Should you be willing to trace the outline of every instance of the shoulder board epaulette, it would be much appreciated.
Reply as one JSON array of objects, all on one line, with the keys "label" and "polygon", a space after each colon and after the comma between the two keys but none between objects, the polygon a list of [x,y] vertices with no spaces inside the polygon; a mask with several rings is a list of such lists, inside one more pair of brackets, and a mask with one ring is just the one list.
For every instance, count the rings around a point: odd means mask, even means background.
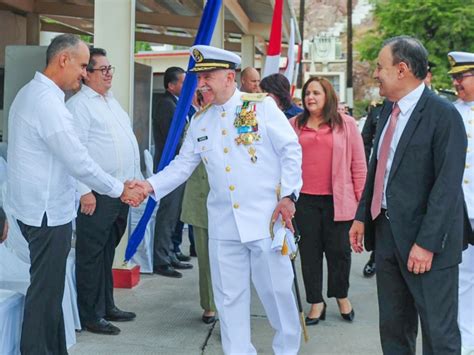
[{"label": "shoulder board epaulette", "polygon": [[212,105],[212,103],[210,103],[208,104],[203,107],[197,112],[194,114],[193,118],[196,119],[202,114],[206,112]]},{"label": "shoulder board epaulette", "polygon": [[268,94],[266,93],[244,93],[243,95],[242,93],[241,100],[244,101],[259,102],[263,101]]}]

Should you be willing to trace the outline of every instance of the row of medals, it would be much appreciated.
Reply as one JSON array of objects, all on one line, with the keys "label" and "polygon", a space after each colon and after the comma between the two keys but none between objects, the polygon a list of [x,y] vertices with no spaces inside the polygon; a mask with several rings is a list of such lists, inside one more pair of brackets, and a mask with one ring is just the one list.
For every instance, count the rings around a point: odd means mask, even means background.
[{"label": "row of medals", "polygon": [[252,163],[256,163],[257,159],[255,147],[251,145],[260,139],[260,135],[258,133],[258,124],[256,116],[256,109],[255,104],[244,103],[242,106],[237,108],[236,118],[234,122],[234,127],[236,127],[238,135],[235,140],[238,145],[242,144],[248,146],[248,152],[251,158]]}]

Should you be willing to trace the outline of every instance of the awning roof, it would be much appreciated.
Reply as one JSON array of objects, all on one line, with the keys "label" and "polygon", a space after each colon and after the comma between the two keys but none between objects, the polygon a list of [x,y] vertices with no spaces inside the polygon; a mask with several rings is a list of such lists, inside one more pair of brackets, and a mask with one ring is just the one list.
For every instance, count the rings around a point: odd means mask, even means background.
[{"label": "awning roof", "polygon": [[[136,0],[136,27],[135,40],[161,44],[169,44],[181,46],[189,46],[193,43],[195,34],[198,27],[203,5],[203,0]],[[60,32],[93,35],[94,7],[94,0],[0,0],[0,8],[22,13],[31,13],[40,15],[42,31]],[[239,52],[241,35],[256,35],[256,47],[260,52],[265,53],[265,41],[269,38],[273,9],[275,0],[223,0],[225,8],[225,48]],[[294,15],[291,4],[293,0],[284,0],[284,8],[283,43],[289,38],[290,20]],[[300,42],[300,36],[297,28],[296,42]]]}]

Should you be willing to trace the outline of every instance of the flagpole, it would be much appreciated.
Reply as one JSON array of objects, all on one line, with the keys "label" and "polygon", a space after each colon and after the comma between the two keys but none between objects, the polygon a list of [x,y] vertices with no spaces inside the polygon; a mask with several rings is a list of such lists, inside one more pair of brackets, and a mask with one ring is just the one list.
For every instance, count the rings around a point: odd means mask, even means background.
[{"label": "flagpole", "polygon": [[304,32],[304,28],[305,6],[305,0],[300,0],[299,17],[299,30],[301,38],[300,48],[298,56],[298,63],[299,61],[297,80],[297,86],[298,88],[302,88],[303,84],[303,62],[302,64],[303,50]]}]

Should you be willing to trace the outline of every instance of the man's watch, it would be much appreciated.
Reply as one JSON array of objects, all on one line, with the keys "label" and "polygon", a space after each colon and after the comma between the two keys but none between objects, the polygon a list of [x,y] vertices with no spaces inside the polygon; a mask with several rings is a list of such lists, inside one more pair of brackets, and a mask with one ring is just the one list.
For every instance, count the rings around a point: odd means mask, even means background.
[{"label": "man's watch", "polygon": [[296,193],[291,193],[293,194],[282,197],[284,198],[289,198],[292,202],[296,204],[297,200],[297,198],[295,194]]}]

